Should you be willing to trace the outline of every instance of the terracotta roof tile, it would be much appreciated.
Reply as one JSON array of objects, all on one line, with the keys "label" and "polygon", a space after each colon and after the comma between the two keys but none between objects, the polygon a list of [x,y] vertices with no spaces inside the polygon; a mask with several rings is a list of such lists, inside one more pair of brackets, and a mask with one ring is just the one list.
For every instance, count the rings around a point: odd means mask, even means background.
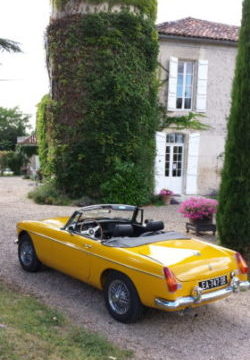
[{"label": "terracotta roof tile", "polygon": [[17,140],[17,144],[22,145],[37,145],[37,140],[35,135],[29,135],[31,136],[19,137]]},{"label": "terracotta roof tile", "polygon": [[180,20],[169,22],[162,23],[156,26],[160,34],[172,35],[181,37],[200,38],[217,40],[221,40],[233,42],[238,42],[239,30],[240,28],[237,26],[218,23],[188,17]]}]

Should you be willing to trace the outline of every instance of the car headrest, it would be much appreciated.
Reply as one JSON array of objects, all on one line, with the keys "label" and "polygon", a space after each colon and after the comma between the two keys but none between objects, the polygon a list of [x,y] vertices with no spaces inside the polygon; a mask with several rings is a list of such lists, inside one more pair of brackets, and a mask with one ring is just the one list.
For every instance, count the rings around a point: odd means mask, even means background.
[{"label": "car headrest", "polygon": [[146,229],[147,233],[149,231],[156,232],[154,231],[159,231],[164,229],[164,223],[161,221],[151,221],[146,224]]},{"label": "car headrest", "polygon": [[113,232],[113,237],[121,237],[132,236],[133,234],[133,226],[130,224],[116,224],[116,225]]}]

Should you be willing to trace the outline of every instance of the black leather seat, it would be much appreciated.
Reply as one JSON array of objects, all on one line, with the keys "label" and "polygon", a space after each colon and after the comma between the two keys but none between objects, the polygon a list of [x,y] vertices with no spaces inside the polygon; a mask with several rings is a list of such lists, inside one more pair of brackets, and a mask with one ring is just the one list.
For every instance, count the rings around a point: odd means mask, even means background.
[{"label": "black leather seat", "polygon": [[134,232],[133,230],[133,226],[130,224],[116,224],[113,233],[113,237],[128,237],[132,236]]},{"label": "black leather seat", "polygon": [[149,222],[145,224],[147,225],[133,224],[134,230],[134,236],[136,237],[142,235],[143,233],[150,232],[155,232],[160,231],[164,229],[164,223],[161,221],[149,221]]},{"label": "black leather seat", "polygon": [[161,221],[151,221],[147,223],[145,228],[146,230],[144,231],[149,232],[153,232],[160,231],[164,229],[164,223]]}]

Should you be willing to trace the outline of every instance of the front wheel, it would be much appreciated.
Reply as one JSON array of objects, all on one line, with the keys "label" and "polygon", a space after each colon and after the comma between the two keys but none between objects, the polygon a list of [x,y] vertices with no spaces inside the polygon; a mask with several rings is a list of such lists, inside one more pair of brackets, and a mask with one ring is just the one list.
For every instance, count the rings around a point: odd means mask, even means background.
[{"label": "front wheel", "polygon": [[105,282],[104,288],[104,292],[105,302],[107,308],[112,317],[116,320],[125,323],[131,323],[135,322],[141,318],[143,311],[143,306],[140,301],[137,291],[130,279],[124,275],[120,273],[113,272],[109,274]]},{"label": "front wheel", "polygon": [[32,272],[36,272],[40,269],[41,265],[41,263],[37,257],[32,241],[28,234],[23,234],[25,235],[22,235],[20,240],[18,244],[18,255],[19,261],[22,267],[25,271]]}]

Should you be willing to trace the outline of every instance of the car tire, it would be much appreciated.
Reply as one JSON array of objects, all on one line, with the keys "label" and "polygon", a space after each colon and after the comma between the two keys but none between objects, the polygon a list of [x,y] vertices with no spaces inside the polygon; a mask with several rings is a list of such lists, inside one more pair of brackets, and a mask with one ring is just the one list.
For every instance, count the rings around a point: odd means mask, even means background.
[{"label": "car tire", "polygon": [[27,234],[23,234],[20,239],[19,243],[18,244],[18,255],[19,261],[22,267],[25,271],[32,272],[37,272],[41,267],[41,263],[38,258],[36,254],[36,252],[31,239],[29,235]]},{"label": "car tire", "polygon": [[105,304],[111,316],[116,320],[123,323],[132,323],[138,321],[142,316],[144,308],[139,298],[137,291],[135,287],[129,278],[121,273],[117,272],[111,272],[107,277],[104,286],[104,292]]}]

